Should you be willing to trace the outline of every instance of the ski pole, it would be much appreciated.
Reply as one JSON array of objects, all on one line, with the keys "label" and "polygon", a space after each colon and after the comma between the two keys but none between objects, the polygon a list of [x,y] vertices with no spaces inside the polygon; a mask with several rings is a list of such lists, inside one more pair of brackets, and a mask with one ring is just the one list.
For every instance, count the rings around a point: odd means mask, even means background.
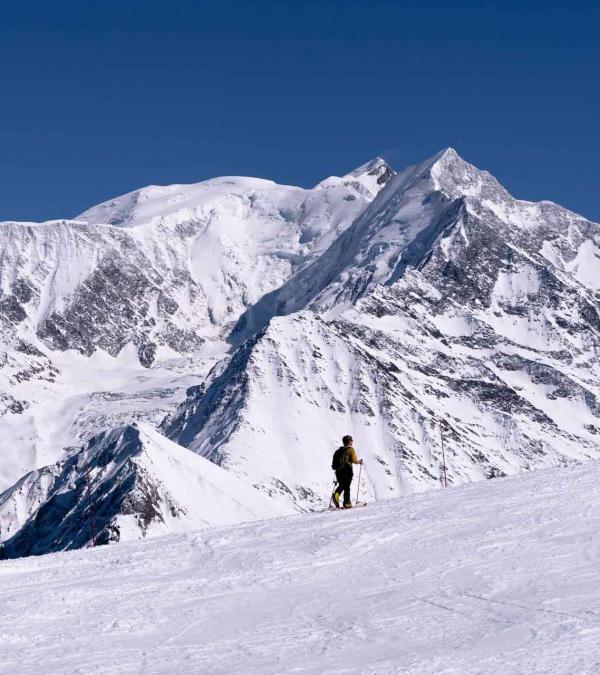
[{"label": "ski pole", "polygon": [[95,548],[95,541],[96,537],[94,525],[94,519],[93,504],[91,498],[90,491],[89,464],[85,474],[87,485],[88,509],[89,526],[90,530],[91,542],[91,546]]},{"label": "ski pole", "polygon": [[447,470],[445,458],[444,438],[443,431],[443,426],[440,422],[440,437],[442,456],[443,476],[444,486],[446,489],[448,485],[447,480]]},{"label": "ski pole", "polygon": [[328,504],[328,508],[332,508],[331,507],[333,500],[333,495],[335,492],[335,488],[337,484],[337,480],[334,476],[333,483],[333,491],[330,497],[329,503]]},{"label": "ski pole", "polygon": [[358,501],[360,485],[361,476],[362,468],[362,462],[360,465],[359,471],[359,475],[357,485],[357,493],[356,495],[355,506],[358,506]]}]

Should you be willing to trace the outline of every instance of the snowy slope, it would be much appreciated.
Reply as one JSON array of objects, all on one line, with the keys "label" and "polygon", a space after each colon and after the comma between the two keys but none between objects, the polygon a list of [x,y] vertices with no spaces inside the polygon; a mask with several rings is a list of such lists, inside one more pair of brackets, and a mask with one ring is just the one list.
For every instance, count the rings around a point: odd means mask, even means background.
[{"label": "snowy slope", "polygon": [[56,464],[29,473],[0,496],[0,552],[7,558],[78,548],[94,543],[98,545],[187,530],[210,524],[225,524],[275,516],[291,511],[217,466],[169,441],[149,426],[141,424],[113,429],[92,438],[87,445]]},{"label": "snowy slope", "polygon": [[128,345],[115,358],[99,350],[88,358],[70,349],[64,352],[51,351],[42,345],[39,349],[30,343],[19,341],[1,346],[0,373],[9,404],[17,410],[0,416],[0,491],[7,488],[26,472],[57,461],[65,447],[82,445],[93,435],[112,427],[143,421],[156,425],[182,400],[187,389],[205,376],[215,362],[224,355],[223,349],[203,349],[187,357],[166,355],[149,368],[140,365],[134,345]]},{"label": "snowy slope", "polygon": [[574,468],[552,470],[383,502],[352,512],[315,514],[214,529],[110,547],[0,562],[0,672],[12,673],[123,672],[166,673],[179,672],[269,674],[293,672],[319,675],[344,672],[371,675],[451,673],[504,675],[594,673],[599,671],[600,613],[600,465],[594,461]]}]

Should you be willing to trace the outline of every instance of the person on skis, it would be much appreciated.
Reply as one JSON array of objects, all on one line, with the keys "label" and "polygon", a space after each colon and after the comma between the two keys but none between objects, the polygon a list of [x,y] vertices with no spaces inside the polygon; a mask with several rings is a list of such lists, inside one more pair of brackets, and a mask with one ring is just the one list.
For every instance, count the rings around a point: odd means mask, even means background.
[{"label": "person on skis", "polygon": [[336,474],[337,485],[332,495],[332,500],[337,508],[340,508],[340,497],[343,492],[343,508],[352,508],[350,493],[350,488],[353,477],[353,464],[363,464],[363,460],[357,458],[356,452],[353,446],[353,438],[349,435],[345,435],[342,440],[343,445],[333,454],[332,468]]}]

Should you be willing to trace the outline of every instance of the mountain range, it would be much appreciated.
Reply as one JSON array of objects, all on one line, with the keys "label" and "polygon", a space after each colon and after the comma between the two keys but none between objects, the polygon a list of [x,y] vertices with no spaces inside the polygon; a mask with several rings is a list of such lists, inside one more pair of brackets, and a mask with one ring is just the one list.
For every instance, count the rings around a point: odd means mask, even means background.
[{"label": "mountain range", "polygon": [[600,456],[600,226],[551,202],[530,203],[513,198],[492,175],[466,162],[451,148],[398,173],[378,158],[341,177],[329,177],[310,190],[260,179],[225,176],[193,185],[151,186],[95,206],[73,220],[0,225],[0,540],[10,557],[175,531],[200,525],[322,509],[329,499],[331,455],[343,433],[351,433],[365,462],[360,492],[365,500],[376,500],[439,487],[443,468],[451,485],[584,460]]}]

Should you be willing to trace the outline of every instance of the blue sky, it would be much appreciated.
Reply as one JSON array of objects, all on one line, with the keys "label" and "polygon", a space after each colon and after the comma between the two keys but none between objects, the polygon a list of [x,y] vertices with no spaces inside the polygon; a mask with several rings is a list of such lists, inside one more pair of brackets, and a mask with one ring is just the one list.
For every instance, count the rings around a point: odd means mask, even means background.
[{"label": "blue sky", "polygon": [[4,3],[0,17],[0,219],[37,220],[73,216],[92,204],[150,183],[192,182],[219,175],[251,175],[308,186],[331,174],[341,174],[379,154],[398,168],[421,160],[447,146],[454,146],[465,159],[492,172],[516,196],[527,199],[552,199],[599,222],[598,173],[600,154],[600,8],[591,3],[551,4],[520,2],[435,3],[359,1],[334,2],[188,1],[57,1]]}]

